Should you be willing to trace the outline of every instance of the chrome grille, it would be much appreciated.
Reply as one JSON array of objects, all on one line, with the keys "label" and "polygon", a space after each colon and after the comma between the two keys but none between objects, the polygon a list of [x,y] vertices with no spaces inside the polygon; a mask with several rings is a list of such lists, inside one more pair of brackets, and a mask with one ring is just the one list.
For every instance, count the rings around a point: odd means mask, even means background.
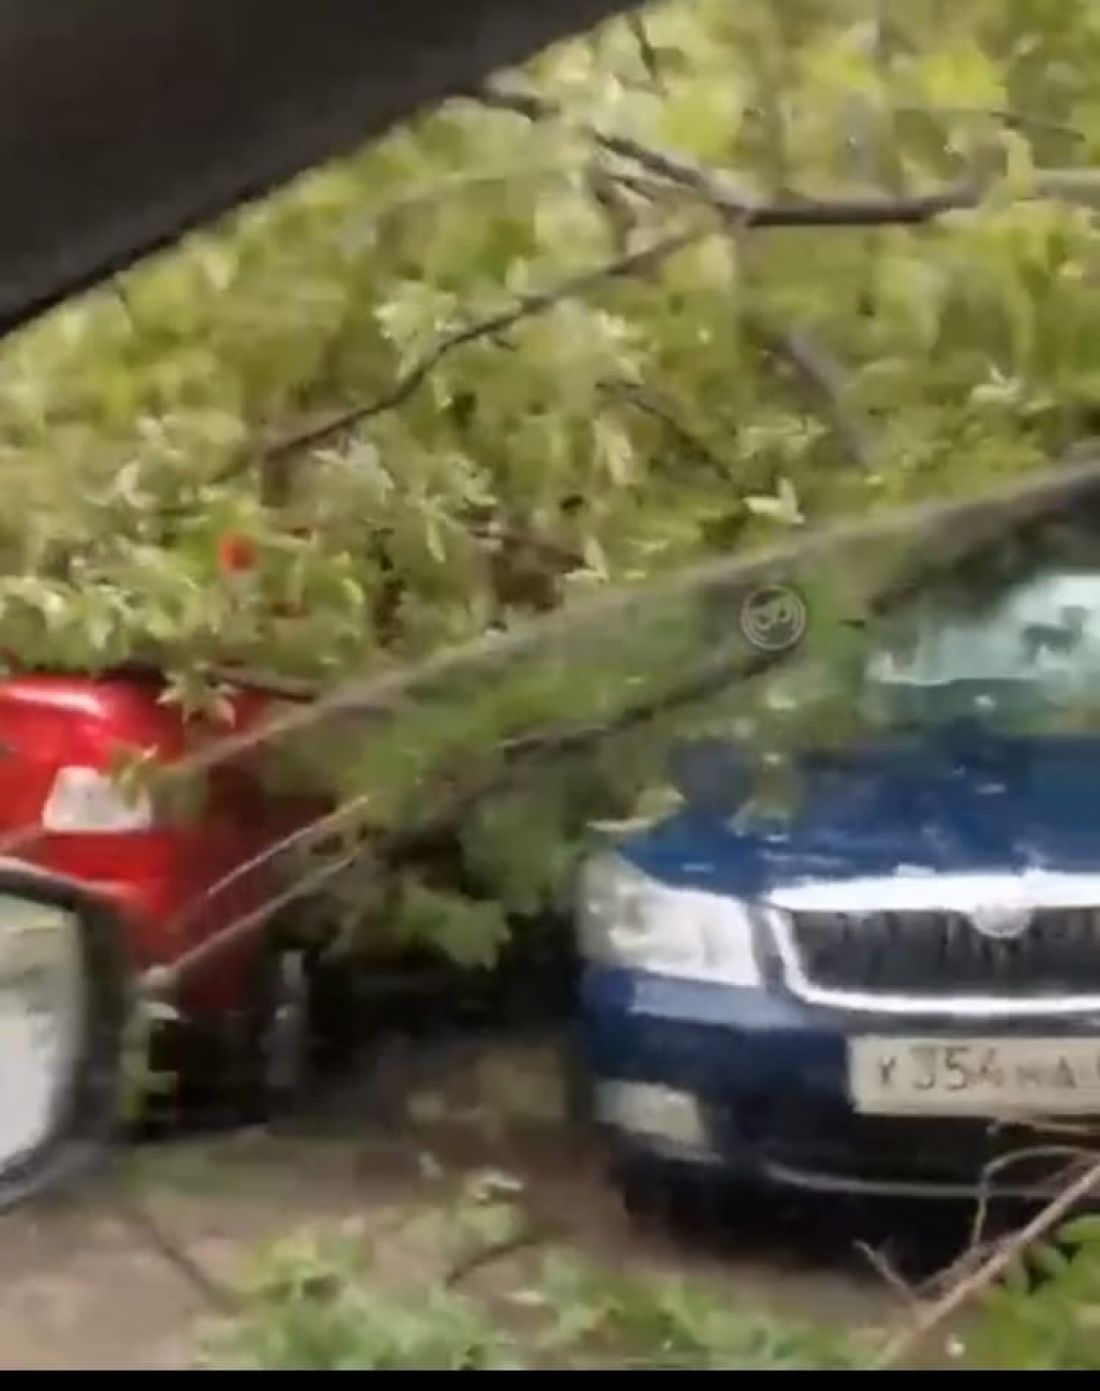
[{"label": "chrome grille", "polygon": [[828,989],[907,994],[988,993],[1013,996],[1100,994],[1100,908],[1062,908],[1035,910],[1029,928],[1013,940],[993,940],[980,934],[967,914],[959,911],[907,910],[842,912],[794,910],[785,914],[803,975],[814,985]]}]

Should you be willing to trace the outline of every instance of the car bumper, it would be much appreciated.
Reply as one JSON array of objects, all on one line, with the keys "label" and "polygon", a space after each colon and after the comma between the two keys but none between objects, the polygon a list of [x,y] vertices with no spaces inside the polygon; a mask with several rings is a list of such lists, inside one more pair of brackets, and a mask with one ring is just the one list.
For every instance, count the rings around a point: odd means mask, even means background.
[{"label": "car bumper", "polygon": [[[846,1083],[848,1038],[856,1032],[965,1036],[968,1022],[933,1016],[900,1022],[887,1016],[850,1015],[819,1009],[779,993],[675,980],[640,973],[590,968],[581,983],[580,1051],[595,1117],[622,1157],[706,1168],[743,1180],[808,1190],[903,1197],[972,1198],[979,1195],[1033,1198],[1049,1193],[1082,1141],[1077,1135],[963,1118],[866,1116],[854,1110]],[[1100,1037],[1100,1019],[1094,1015],[1002,1022],[982,1032]]]}]

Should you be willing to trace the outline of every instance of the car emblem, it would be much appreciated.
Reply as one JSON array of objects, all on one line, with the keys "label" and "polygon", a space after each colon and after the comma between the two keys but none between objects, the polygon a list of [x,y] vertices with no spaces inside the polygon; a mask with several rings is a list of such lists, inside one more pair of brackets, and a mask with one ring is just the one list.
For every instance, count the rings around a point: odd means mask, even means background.
[{"label": "car emblem", "polygon": [[973,926],[980,935],[993,940],[1013,940],[1023,935],[1031,923],[1033,912],[1032,907],[1022,904],[989,904],[976,907],[970,914]]}]

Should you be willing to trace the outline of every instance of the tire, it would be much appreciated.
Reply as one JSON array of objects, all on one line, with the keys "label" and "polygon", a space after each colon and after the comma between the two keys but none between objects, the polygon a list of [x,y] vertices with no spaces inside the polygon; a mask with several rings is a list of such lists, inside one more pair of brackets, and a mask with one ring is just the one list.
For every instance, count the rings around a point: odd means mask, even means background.
[{"label": "tire", "polygon": [[666,1226],[674,1215],[673,1184],[669,1175],[661,1168],[634,1156],[618,1154],[614,1157],[610,1166],[609,1178],[618,1195],[622,1208],[631,1221],[639,1225]]},{"label": "tire", "polygon": [[286,947],[272,953],[269,966],[270,976],[262,1006],[263,1012],[260,1022],[258,1063],[260,1087],[268,1107],[276,1111],[296,1109],[307,1089],[313,1069],[313,996],[311,964],[305,950]]},{"label": "tire", "polygon": [[233,1107],[239,1118],[250,1123],[270,1122],[296,1114],[309,1092],[315,1071],[314,1024],[314,958],[309,949],[271,934],[259,955],[232,1084]]},{"label": "tire", "polygon": [[565,1090],[566,1123],[572,1129],[584,1135],[594,1135],[597,1130],[597,1123],[594,1079],[581,1045],[575,1035],[569,1034],[566,1041],[563,1063]]},{"label": "tire", "polygon": [[625,1212],[631,1221],[639,1226],[666,1232],[697,1235],[736,1225],[743,1220],[743,1212],[753,1207],[752,1190],[743,1191],[730,1180],[716,1173],[672,1161],[663,1161],[632,1154],[617,1154],[612,1161],[610,1177]]}]

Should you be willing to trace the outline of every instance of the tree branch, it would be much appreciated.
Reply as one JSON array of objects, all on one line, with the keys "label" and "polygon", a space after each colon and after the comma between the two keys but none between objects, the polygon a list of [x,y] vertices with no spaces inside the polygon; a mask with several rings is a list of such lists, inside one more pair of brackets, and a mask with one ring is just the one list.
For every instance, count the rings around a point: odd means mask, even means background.
[{"label": "tree branch", "polygon": [[320,689],[319,683],[312,679],[291,677],[262,669],[231,664],[212,666],[209,671],[211,681],[281,699],[292,700],[308,700],[316,697]]},{"label": "tree branch", "polygon": [[627,21],[638,47],[640,58],[654,91],[664,94],[667,89],[662,77],[657,53],[650,39],[644,17],[638,13],[632,13],[627,17]]},{"label": "tree branch", "polygon": [[146,998],[157,999],[170,998],[184,978],[232,947],[249,941],[268,927],[274,915],[283,908],[318,891],[344,870],[362,859],[363,852],[357,848],[333,860],[325,862],[261,904],[174,958],[170,963],[146,968],[139,980],[139,989]]},{"label": "tree branch", "polygon": [[896,1367],[911,1356],[928,1336],[1000,1279],[1017,1260],[1058,1225],[1074,1207],[1094,1193],[1100,1183],[1100,1161],[1096,1161],[1086,1167],[1070,1182],[1024,1227],[1000,1243],[986,1261],[970,1275],[958,1281],[939,1301],[922,1309],[902,1331],[886,1345],[874,1362],[874,1370]]},{"label": "tree branch", "polygon": [[584,563],[584,557],[577,550],[527,529],[508,525],[495,519],[482,523],[470,523],[466,528],[469,535],[489,549],[511,548],[525,550],[541,559],[551,566],[566,570],[580,568]]},{"label": "tree branch", "polygon": [[[969,526],[971,542],[939,562],[941,572],[959,563],[968,550],[992,544],[998,532],[1075,503],[1083,506],[1095,501],[1100,483],[1100,461],[1019,480],[995,497],[922,504],[887,515],[820,529],[816,535],[753,557],[704,561],[673,576],[612,590],[588,602],[580,612],[561,609],[507,634],[491,633],[437,653],[412,666],[347,683],[313,703],[226,738],[172,765],[164,775],[182,777],[314,727],[340,713],[379,714],[393,711],[426,687],[451,674],[493,671],[578,630],[621,625],[642,605],[660,600],[723,591],[774,578],[782,564],[835,553],[839,547],[898,537],[911,540],[933,535],[941,545],[950,527]],[[504,749],[504,764],[451,798],[427,820],[387,832],[312,871],[269,901],[162,967],[153,968],[142,978],[145,991],[155,996],[174,990],[181,978],[233,944],[255,934],[282,906],[314,892],[368,854],[391,864],[450,833],[476,804],[509,788],[517,776],[549,760],[581,753],[599,742],[719,694],[736,682],[760,676],[791,655],[787,652],[721,653],[668,689],[623,708],[603,722],[542,731],[520,738]],[[917,577],[883,585],[869,607],[882,618],[935,578],[935,566],[927,566]],[[41,840],[41,828],[29,825],[0,839],[0,853],[13,853]]]},{"label": "tree branch", "polygon": [[[604,722],[539,732],[505,747],[502,765],[451,797],[430,816],[406,826],[365,836],[363,844],[319,865],[256,908],[238,918],[165,965],[150,968],[142,978],[143,990],[153,998],[168,998],[186,976],[217,958],[221,953],[262,931],[277,910],[316,892],[367,858],[391,867],[414,856],[454,833],[471,811],[487,799],[507,791],[524,774],[548,762],[581,753],[603,741],[718,694],[736,681],[760,674],[789,654],[756,652],[749,655],[725,655],[702,666],[666,691],[626,707]],[[355,804],[348,804],[288,838],[275,852],[289,848],[289,842],[315,838],[322,825],[344,817]]]},{"label": "tree branch", "polygon": [[264,452],[265,461],[274,461],[300,449],[313,447],[347,431],[363,421],[400,406],[416,392],[432,372],[451,353],[474,342],[500,334],[524,320],[542,315],[563,301],[586,294],[608,281],[633,275],[657,265],[702,238],[707,233],[699,227],[671,233],[594,268],[571,277],[551,287],[522,296],[512,306],[445,335],[409,368],[389,389],[373,400],[335,413],[319,423],[270,443]]},{"label": "tree branch", "polygon": [[729,470],[723,460],[681,423],[667,406],[643,386],[627,381],[609,380],[600,384],[606,393],[613,394],[632,407],[660,422],[680,445],[706,464],[720,479],[729,481]]},{"label": "tree branch", "polygon": [[455,1260],[444,1276],[444,1283],[447,1288],[455,1288],[467,1280],[474,1274],[492,1264],[544,1244],[555,1234],[546,1226],[526,1226],[519,1231],[497,1240],[477,1247]]},{"label": "tree branch", "polygon": [[[948,212],[976,208],[983,198],[983,189],[970,181],[912,196],[857,195],[828,198],[793,197],[767,202],[725,174],[705,168],[681,154],[584,124],[580,128],[608,154],[642,167],[670,188],[686,191],[741,227],[861,227],[924,224]],[[272,465],[295,451],[325,442],[371,417],[396,408],[416,392],[436,366],[452,352],[479,339],[495,337],[522,320],[545,312],[558,302],[587,292],[602,281],[635,273],[666,258],[703,234],[696,232],[670,236],[545,291],[525,296],[509,309],[477,321],[441,339],[386,392],[369,403],[348,408],[269,444],[263,452],[263,462]],[[1038,170],[1032,195],[1100,207],[1100,175],[1093,170]],[[472,94],[484,105],[516,114],[533,121],[564,118],[559,103],[535,93],[488,86]],[[644,189],[652,197],[663,185],[649,182]],[[628,174],[621,181],[628,186],[638,186]]]},{"label": "tree branch", "polygon": [[750,329],[772,355],[787,362],[815,396],[821,401],[832,426],[833,432],[847,456],[861,471],[869,472],[874,466],[874,448],[863,423],[850,408],[846,399],[847,381],[843,368],[805,327],[798,326],[785,330],[773,330],[761,322],[749,320]]},{"label": "tree branch", "polygon": [[[782,567],[836,554],[841,548],[898,539],[910,542],[933,535],[941,547],[949,529],[967,528],[989,537],[1077,502],[1094,504],[1100,487],[1100,457],[1016,479],[991,495],[922,503],[804,532],[799,539],[746,556],[714,556],[650,580],[609,587],[580,605],[562,607],[503,632],[493,631],[440,649],[418,662],[350,679],[311,702],[213,742],[170,767],[171,775],[184,778],[283,739],[307,732],[341,715],[391,712],[448,677],[503,670],[533,652],[550,648],[577,634],[624,625],[649,606],[773,577]],[[12,853],[8,837],[0,837],[0,853]]]},{"label": "tree branch", "polygon": [[109,279],[109,288],[115,297],[127,321],[131,331],[136,332],[138,326],[131,299],[128,289],[122,277],[116,274]]},{"label": "tree branch", "polygon": [[[645,144],[628,137],[612,134],[586,123],[579,128],[608,153],[638,164],[671,183],[694,192],[717,209],[741,218],[750,218],[760,204],[753,193],[736,185],[727,177],[704,168],[676,152]],[[485,86],[477,92],[477,99],[484,105],[519,115],[532,122],[563,119],[565,113],[558,103],[534,93]]]},{"label": "tree branch", "polygon": [[[724,693],[735,683],[759,677],[791,657],[791,651],[720,652],[663,691],[625,706],[604,721],[536,731],[504,746],[502,764],[444,801],[430,817],[367,838],[362,845],[325,862],[256,909],[239,918],[166,965],[150,969],[142,979],[145,991],[156,998],[169,995],[186,975],[262,929],[276,911],[319,890],[368,856],[391,868],[452,836],[472,810],[489,798],[506,792],[527,774],[552,761],[583,754],[596,745]],[[541,632],[545,642],[563,626],[584,626],[584,619],[557,612],[500,642],[494,633],[425,661],[413,670],[349,685],[318,699],[315,706],[273,720],[265,727],[228,738],[212,749],[190,757],[170,771],[187,774],[319,722],[339,710],[383,715],[414,694],[417,679],[480,663],[491,666],[504,655],[520,656],[538,644],[531,639]],[[898,516],[832,529],[832,541],[875,539],[895,535],[935,533],[941,540],[949,523],[981,521],[963,552],[990,544],[998,533],[989,523],[1009,524],[1084,495],[1094,497],[1100,482],[1100,462],[1006,489],[1000,499],[928,504],[908,509],[901,515],[912,526],[898,526]],[[642,586],[652,598],[765,579],[777,569],[775,554],[753,561],[725,561],[693,567],[687,582]],[[921,569],[918,576],[885,585],[870,601],[875,617],[885,617],[962,557],[957,551],[948,559]],[[621,619],[629,606],[614,602],[592,602],[588,609]],[[814,548],[802,542],[781,552],[788,558],[810,553]],[[34,826],[29,837],[32,844],[42,833]],[[335,820],[347,809],[338,809],[324,820]],[[12,847],[0,842],[0,852],[8,853]]]},{"label": "tree branch", "polygon": [[[726,175],[704,168],[681,154],[611,133],[586,122],[579,128],[608,153],[638,164],[676,187],[694,194],[740,225],[759,228],[806,227],[865,227],[889,225],[921,225],[950,212],[977,208],[986,190],[969,180],[925,193],[907,196],[843,195],[827,198],[798,196],[765,202]],[[1056,199],[1092,207],[1100,206],[1100,172],[1089,169],[1037,170],[1029,196]],[[480,89],[476,96],[484,105],[518,114],[531,121],[565,118],[559,103],[534,93],[490,86]]]},{"label": "tree branch", "polygon": [[240,1304],[233,1291],[209,1273],[198,1260],[162,1228],[151,1212],[134,1198],[118,1202],[118,1211],[125,1221],[147,1240],[148,1244],[194,1289],[206,1304],[222,1314],[235,1312]]}]

